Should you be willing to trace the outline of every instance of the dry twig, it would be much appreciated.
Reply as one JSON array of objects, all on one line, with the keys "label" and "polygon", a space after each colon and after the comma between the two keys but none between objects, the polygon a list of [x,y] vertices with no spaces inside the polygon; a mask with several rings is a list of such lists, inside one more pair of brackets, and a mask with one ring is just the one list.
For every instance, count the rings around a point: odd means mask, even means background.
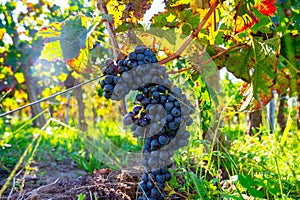
[{"label": "dry twig", "polygon": [[58,177],[55,181],[49,184],[41,186],[40,187],[33,190],[28,193],[28,195],[32,195],[36,193],[42,189],[46,188],[50,186],[54,185],[59,181],[60,177]]},{"label": "dry twig", "polygon": [[15,186],[15,181],[16,177],[20,175],[23,170],[22,168],[13,178],[13,182],[12,187],[9,194],[7,198],[7,200],[11,200],[10,199],[13,193]]}]

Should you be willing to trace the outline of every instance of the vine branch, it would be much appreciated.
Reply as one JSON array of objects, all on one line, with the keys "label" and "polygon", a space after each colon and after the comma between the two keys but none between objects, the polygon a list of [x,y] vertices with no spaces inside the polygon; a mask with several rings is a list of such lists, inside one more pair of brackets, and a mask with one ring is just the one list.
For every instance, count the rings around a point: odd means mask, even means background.
[{"label": "vine branch", "polygon": [[[207,64],[208,63],[212,61],[218,57],[238,47],[241,47],[247,44],[244,43],[242,44],[238,44],[222,51],[218,53],[210,58],[202,62],[201,65]],[[182,69],[175,71],[173,70],[166,73],[168,74],[175,74],[180,73],[194,69],[195,69],[199,66],[190,66],[192,67]]]},{"label": "vine branch", "polygon": [[[114,27],[111,20],[105,20],[104,23],[105,27],[108,32],[110,38],[111,44],[113,48],[114,59],[117,59],[119,52],[119,47],[118,43],[116,39],[116,36],[114,32]],[[106,3],[102,0],[98,0],[97,3],[97,7],[99,11],[103,14],[108,15],[108,11],[106,5]]]},{"label": "vine branch", "polygon": [[192,32],[187,39],[182,45],[175,53],[168,57],[158,62],[161,64],[161,65],[178,58],[187,47],[193,40],[194,38],[198,36],[198,34],[210,17],[216,8],[219,2],[219,1],[216,0],[211,6],[210,8],[200,23],[195,30],[192,31]]},{"label": "vine branch", "polygon": [[229,48],[224,50],[225,51],[222,51],[215,55],[203,62],[200,64],[206,64],[213,60],[214,59],[230,51],[235,48],[244,46],[245,45],[247,44],[243,43],[242,44],[238,44],[233,46]]},{"label": "vine branch", "polygon": [[[120,52],[119,51],[119,47],[118,43],[116,39],[116,35],[114,31],[114,26],[111,20],[109,21],[105,21],[104,24],[109,35],[113,51],[114,56],[114,60],[117,60]],[[103,14],[108,15],[108,11],[106,5],[106,3],[102,0],[97,0],[97,7],[99,11]],[[118,108],[120,113],[124,116],[127,112],[126,107],[126,103],[124,97],[120,102],[120,104]]]}]

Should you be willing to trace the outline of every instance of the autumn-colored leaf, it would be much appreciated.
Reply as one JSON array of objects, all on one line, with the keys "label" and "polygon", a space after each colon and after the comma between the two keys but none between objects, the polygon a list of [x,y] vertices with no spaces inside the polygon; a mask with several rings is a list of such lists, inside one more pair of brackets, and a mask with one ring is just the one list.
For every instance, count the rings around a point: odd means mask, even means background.
[{"label": "autumn-colored leaf", "polygon": [[44,59],[50,61],[54,61],[58,59],[63,59],[62,49],[61,48],[59,40],[45,44],[43,51],[41,53],[40,59]]},{"label": "autumn-colored leaf", "polygon": [[234,29],[236,33],[239,33],[244,31],[250,28],[259,21],[258,20],[254,15],[248,16],[250,15],[246,14],[242,16],[237,16],[234,22]]},{"label": "autumn-colored leaf", "polygon": [[47,26],[42,27],[38,32],[37,34],[38,36],[42,36],[44,38],[48,38],[59,37],[61,34],[62,24],[57,22],[54,22]]},{"label": "autumn-colored leaf", "polygon": [[90,68],[89,69],[88,61],[88,57],[89,51],[86,49],[80,49],[80,53],[79,53],[78,57],[75,57],[68,60],[66,60],[66,63],[76,71],[76,72],[81,73],[89,73],[93,70]]},{"label": "autumn-colored leaf", "polygon": [[6,33],[6,29],[4,28],[0,28],[0,38],[2,41],[5,33]]},{"label": "autumn-colored leaf", "polygon": [[263,0],[261,1],[256,3],[254,6],[259,12],[267,16],[273,16],[276,11],[276,8],[274,4],[277,1],[275,0]]}]

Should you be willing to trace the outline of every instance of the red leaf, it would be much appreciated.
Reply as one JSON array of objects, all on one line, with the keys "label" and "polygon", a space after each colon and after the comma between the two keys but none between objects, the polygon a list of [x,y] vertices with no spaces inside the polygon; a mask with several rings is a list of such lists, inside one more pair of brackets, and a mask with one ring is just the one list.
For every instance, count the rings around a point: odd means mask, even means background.
[{"label": "red leaf", "polygon": [[258,11],[264,15],[269,16],[273,16],[276,11],[276,8],[274,4],[277,1],[271,0],[263,0],[259,3],[258,3],[254,6]]}]

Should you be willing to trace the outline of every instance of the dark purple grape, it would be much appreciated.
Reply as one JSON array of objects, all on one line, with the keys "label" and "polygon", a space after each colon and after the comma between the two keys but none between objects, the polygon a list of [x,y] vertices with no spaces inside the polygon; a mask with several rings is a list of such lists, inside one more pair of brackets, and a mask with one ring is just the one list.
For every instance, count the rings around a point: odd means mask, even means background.
[{"label": "dark purple grape", "polygon": [[179,108],[178,107],[174,107],[171,111],[172,116],[176,117],[180,116],[181,113]]},{"label": "dark purple grape", "polygon": [[151,56],[149,57],[154,56],[154,54],[151,49],[146,49],[144,52],[145,57],[146,56]]},{"label": "dark purple grape", "polygon": [[130,52],[128,55],[128,58],[131,60],[136,60],[137,56],[138,55],[134,52]]},{"label": "dark purple grape", "polygon": [[137,62],[138,66],[146,64],[142,61],[139,61]]},{"label": "dark purple grape", "polygon": [[171,173],[169,171],[165,173],[165,181],[170,181],[171,179]]},{"label": "dark purple grape", "polygon": [[147,98],[143,98],[141,102],[144,107],[146,107],[150,102],[151,101]]},{"label": "dark purple grape", "polygon": [[169,123],[169,128],[174,131],[175,130],[179,127],[176,123],[172,122]]},{"label": "dark purple grape", "polygon": [[154,139],[151,143],[151,149],[156,149],[160,147],[160,144],[157,139]]},{"label": "dark purple grape", "polygon": [[113,89],[114,89],[113,85],[109,84],[106,84],[103,89],[104,91],[105,92],[109,94],[112,94],[113,93]]},{"label": "dark purple grape", "polygon": [[142,54],[137,54],[136,59],[139,61],[143,61],[145,56]]},{"label": "dark purple grape", "polygon": [[152,56],[151,59],[151,63],[157,63],[158,61],[156,57],[154,56]]},{"label": "dark purple grape", "polygon": [[124,65],[124,60],[119,60],[117,64],[119,68],[120,67],[123,67]]},{"label": "dark purple grape", "polygon": [[136,106],[133,108],[133,112],[136,114],[138,114],[142,108],[142,106]]},{"label": "dark purple grape", "polygon": [[160,95],[160,103],[163,104],[167,101],[167,97],[164,95]]},{"label": "dark purple grape", "polygon": [[122,122],[123,120],[123,124],[127,126],[133,123],[132,117],[131,116],[127,114],[127,115],[124,116]]},{"label": "dark purple grape", "polygon": [[169,137],[166,135],[162,135],[160,136],[159,136],[158,140],[161,145],[165,145],[168,144],[169,140]]},{"label": "dark purple grape", "polygon": [[134,52],[137,54],[143,54],[146,49],[146,46],[144,45],[139,45],[135,47]]},{"label": "dark purple grape", "polygon": [[174,118],[171,114],[167,114],[166,119],[167,122],[173,122]]},{"label": "dark purple grape", "polygon": [[172,102],[167,102],[166,101],[165,106],[166,111],[171,111],[173,109],[174,105]]},{"label": "dark purple grape", "polygon": [[166,90],[166,88],[164,86],[160,85],[158,85],[157,90],[160,92],[164,93]]},{"label": "dark purple grape", "polygon": [[110,75],[106,75],[104,78],[104,81],[108,84],[113,84],[114,82],[114,76]]},{"label": "dark purple grape", "polygon": [[156,198],[158,198],[160,195],[160,191],[156,188],[155,187],[151,189],[151,197]]},{"label": "dark purple grape", "polygon": [[146,64],[151,63],[151,57],[149,56],[145,56],[143,60],[144,63]]},{"label": "dark purple grape", "polygon": [[154,168],[156,168],[157,167],[159,163],[158,164],[158,159],[154,157],[150,157],[148,161],[148,166]]}]

